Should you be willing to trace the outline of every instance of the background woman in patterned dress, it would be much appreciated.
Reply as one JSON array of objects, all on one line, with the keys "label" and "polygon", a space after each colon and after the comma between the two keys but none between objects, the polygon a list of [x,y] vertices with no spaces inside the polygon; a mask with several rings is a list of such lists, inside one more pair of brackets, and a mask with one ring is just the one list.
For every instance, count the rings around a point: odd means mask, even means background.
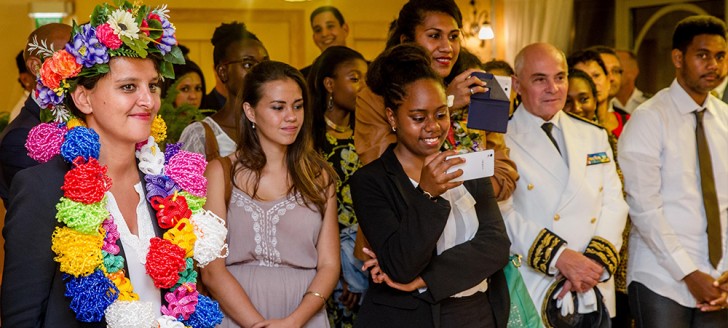
[{"label": "background woman in patterned dress", "polygon": [[328,310],[330,319],[334,327],[352,327],[361,297],[368,285],[367,275],[359,269],[364,264],[353,256],[353,250],[358,224],[353,208],[350,191],[349,179],[361,165],[354,147],[354,121],[357,93],[365,84],[365,78],[367,71],[367,64],[362,55],[354,50],[343,46],[333,46],[326,49],[313,64],[308,78],[308,82],[313,100],[314,146],[324,157],[336,172],[339,178],[336,186],[338,205],[338,217],[341,251],[342,273],[336,288],[328,303]]}]

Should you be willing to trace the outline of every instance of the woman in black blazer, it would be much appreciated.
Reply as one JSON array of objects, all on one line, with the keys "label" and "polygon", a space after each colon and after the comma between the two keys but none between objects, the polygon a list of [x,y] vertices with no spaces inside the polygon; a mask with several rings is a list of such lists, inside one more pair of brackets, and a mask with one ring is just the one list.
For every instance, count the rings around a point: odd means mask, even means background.
[{"label": "woman in black blazer", "polygon": [[397,143],[390,146],[380,158],[359,170],[352,179],[352,195],[356,212],[362,228],[378,258],[379,267],[372,270],[374,280],[386,283],[372,284],[364,299],[357,323],[357,327],[505,327],[508,316],[509,301],[506,283],[502,270],[507,262],[510,245],[489,178],[473,180],[463,183],[450,181],[462,174],[461,169],[447,174],[448,169],[463,162],[461,158],[447,159],[454,151],[438,152],[448,133],[449,116],[442,79],[431,69],[429,56],[420,46],[405,44],[387,50],[372,63],[367,78],[372,91],[383,96],[390,125],[397,135]]},{"label": "woman in black blazer", "polygon": [[[194,264],[205,260],[194,243],[200,241],[189,227],[214,220],[210,214],[202,214],[200,202],[204,202],[204,157],[180,151],[163,154],[157,144],[164,132],[163,123],[156,118],[160,105],[160,83],[164,77],[173,78],[172,64],[184,62],[164,6],[155,9],[136,3],[124,2],[117,6],[106,4],[97,6],[88,24],[74,25],[70,42],[57,51],[33,39],[30,49],[44,58],[36,95],[41,107],[52,107],[58,123],[39,125],[30,132],[26,145],[30,156],[43,164],[18,172],[10,189],[9,207],[3,232],[6,253],[2,289],[2,324],[7,327],[169,327],[173,324],[200,327],[212,327],[221,321],[222,315],[216,303],[198,292]],[[134,40],[132,47],[117,36],[118,25],[123,25],[126,40]],[[219,223],[218,239],[222,245],[225,235],[224,227]],[[222,253],[213,249],[213,257]]]}]

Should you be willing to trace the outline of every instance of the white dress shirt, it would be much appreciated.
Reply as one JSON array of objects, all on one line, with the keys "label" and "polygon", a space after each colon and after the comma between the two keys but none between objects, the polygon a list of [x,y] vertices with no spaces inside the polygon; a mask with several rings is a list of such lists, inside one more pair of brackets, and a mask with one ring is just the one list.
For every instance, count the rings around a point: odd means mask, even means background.
[{"label": "white dress shirt", "polygon": [[626,104],[622,104],[617,98],[614,98],[611,103],[612,105],[622,109],[627,113],[632,114],[636,109],[640,105],[649,99],[644,94],[641,90],[635,88],[629,98]]},{"label": "white dress shirt", "polygon": [[720,99],[725,99],[725,94],[726,88],[728,85],[728,77],[725,77],[721,83],[712,91],[715,91],[717,94],[717,98]]},{"label": "white dress shirt", "polygon": [[[656,293],[675,301],[683,306],[694,308],[697,302],[681,279],[697,269],[717,278],[721,272],[726,270],[726,238],[728,207],[728,120],[728,105],[710,95],[704,104],[697,104],[675,80],[669,88],[663,89],[634,112],[619,140],[619,162],[623,173],[633,228],[630,236],[629,251],[630,256],[627,278],[628,282],[637,281]],[[695,130],[696,122],[694,111],[706,108],[703,121],[710,150],[719,205],[723,247],[723,257],[717,269],[713,268],[708,257],[707,226],[701,189]]]},{"label": "white dress shirt", "polygon": [[151,238],[155,237],[152,218],[148,209],[141,182],[134,186],[135,190],[139,196],[139,203],[137,204],[136,211],[138,236],[131,233],[112,193],[107,191],[106,195],[108,200],[107,208],[117,226],[125,256],[125,261],[128,268],[127,278],[131,281],[134,290],[139,296],[140,301],[152,303],[152,309],[161,313],[161,297],[160,290],[154,286],[153,280],[146,272],[145,266]]}]

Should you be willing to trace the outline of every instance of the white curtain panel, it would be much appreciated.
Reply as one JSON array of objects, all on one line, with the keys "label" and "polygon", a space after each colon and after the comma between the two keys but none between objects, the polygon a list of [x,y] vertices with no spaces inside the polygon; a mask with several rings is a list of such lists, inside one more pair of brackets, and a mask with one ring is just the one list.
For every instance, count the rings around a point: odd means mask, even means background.
[{"label": "white curtain panel", "polygon": [[512,63],[518,51],[526,45],[536,42],[547,42],[566,52],[571,38],[573,15],[573,0],[504,0],[504,7],[506,60]]}]

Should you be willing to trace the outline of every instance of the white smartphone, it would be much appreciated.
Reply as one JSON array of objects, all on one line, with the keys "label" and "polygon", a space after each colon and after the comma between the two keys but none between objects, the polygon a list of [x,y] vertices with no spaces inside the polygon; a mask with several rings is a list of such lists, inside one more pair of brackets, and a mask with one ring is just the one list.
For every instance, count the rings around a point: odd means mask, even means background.
[{"label": "white smartphone", "polygon": [[465,163],[453,166],[449,169],[447,173],[450,173],[459,169],[463,169],[463,173],[460,177],[450,180],[454,182],[459,181],[465,181],[480,178],[493,176],[494,172],[494,151],[491,149],[482,151],[466,153],[447,157],[447,159],[458,157],[461,157],[465,159]]}]

